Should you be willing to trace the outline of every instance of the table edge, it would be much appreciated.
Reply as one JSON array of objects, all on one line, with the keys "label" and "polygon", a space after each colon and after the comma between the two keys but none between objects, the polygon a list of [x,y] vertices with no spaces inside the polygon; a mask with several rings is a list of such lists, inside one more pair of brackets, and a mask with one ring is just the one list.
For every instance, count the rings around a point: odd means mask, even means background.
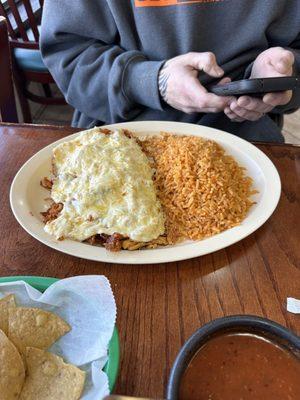
[{"label": "table edge", "polygon": [[[85,129],[83,128],[76,128],[69,125],[59,125],[41,124],[15,123],[1,122],[0,120],[0,128],[4,127],[12,128],[16,127],[17,128],[31,128],[29,127],[36,129],[40,128],[45,129],[61,131],[66,130],[74,130],[74,133]],[[261,145],[264,146],[272,146],[285,147],[300,148],[300,144],[284,143],[273,142],[269,142],[251,141],[251,143],[257,146]]]}]

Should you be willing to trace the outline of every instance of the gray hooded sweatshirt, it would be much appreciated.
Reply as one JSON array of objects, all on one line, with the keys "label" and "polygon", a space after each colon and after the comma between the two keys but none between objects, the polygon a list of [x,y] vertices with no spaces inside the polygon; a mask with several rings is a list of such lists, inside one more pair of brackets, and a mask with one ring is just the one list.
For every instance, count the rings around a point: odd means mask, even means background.
[{"label": "gray hooded sweatshirt", "polygon": [[[211,114],[186,114],[170,107],[161,100],[158,88],[158,72],[165,60],[189,52],[200,52],[213,51],[220,66],[225,70],[225,74],[235,80],[250,76],[252,63],[261,52],[270,47],[279,46],[293,50],[296,59],[295,72],[300,73],[300,0],[71,0],[45,0],[41,33],[41,49],[44,61],[64,95],[67,102],[76,109],[72,125],[85,128],[104,123],[113,123],[131,120],[167,120],[188,122],[215,127],[240,136],[248,140],[277,141],[283,140],[280,130],[268,115],[255,122],[232,123],[223,113]],[[288,112],[300,106],[300,90],[295,90],[292,101],[288,105],[274,110],[278,113]],[[213,83],[213,79],[201,74],[200,79],[203,84]]]}]

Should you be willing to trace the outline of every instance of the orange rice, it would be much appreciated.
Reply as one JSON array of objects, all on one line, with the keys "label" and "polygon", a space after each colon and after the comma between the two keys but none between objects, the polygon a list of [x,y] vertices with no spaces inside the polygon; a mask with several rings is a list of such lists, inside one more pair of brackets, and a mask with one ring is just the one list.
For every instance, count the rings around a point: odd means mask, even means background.
[{"label": "orange rice", "polygon": [[213,235],[240,224],[246,216],[252,204],[251,195],[258,192],[252,189],[252,179],[245,174],[245,168],[241,167],[231,156],[227,155],[222,147],[213,141],[193,136],[180,136],[168,134],[163,134],[159,136],[147,137],[142,140],[138,140],[143,149],[153,163],[155,171],[154,180],[156,184],[158,195],[163,207],[166,218],[166,235],[169,243],[175,243],[184,239],[199,240]]}]

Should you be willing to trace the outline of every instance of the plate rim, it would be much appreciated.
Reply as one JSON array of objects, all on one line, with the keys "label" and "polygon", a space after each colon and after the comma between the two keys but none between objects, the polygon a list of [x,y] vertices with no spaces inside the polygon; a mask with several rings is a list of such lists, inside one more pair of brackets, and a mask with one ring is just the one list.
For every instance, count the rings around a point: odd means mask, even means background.
[{"label": "plate rim", "polygon": [[[203,240],[210,240],[225,234],[225,239],[217,240],[213,240],[213,245],[209,244],[206,251],[197,251],[196,244],[198,241],[193,242],[191,247],[187,250],[188,254],[185,251],[173,252],[172,256],[168,255],[171,246],[150,250],[140,250],[136,252],[128,252],[124,258],[124,251],[117,253],[99,252],[100,256],[90,255],[88,251],[84,251],[82,246],[87,246],[87,244],[77,242],[80,251],[78,255],[73,249],[59,248],[60,244],[73,241],[55,242],[53,238],[46,239],[42,238],[32,229],[30,229],[19,214],[17,208],[14,203],[14,192],[16,183],[26,168],[31,165],[32,161],[35,157],[41,156],[40,153],[50,151],[60,143],[71,140],[78,136],[82,131],[76,132],[51,143],[41,149],[28,159],[17,172],[12,182],[10,190],[10,202],[11,208],[15,217],[24,230],[37,240],[51,248],[73,256],[99,262],[122,264],[153,264],[173,262],[189,259],[212,253],[232,245],[238,242],[251,234],[258,229],[270,218],[277,206],[280,199],[281,191],[281,182],[279,174],[274,164],[264,152],[254,145],[239,137],[224,131],[209,127],[181,122],[167,121],[133,121],[101,126],[100,128],[126,128],[134,130],[138,133],[149,132],[148,126],[150,123],[154,133],[161,131],[168,131],[180,135],[184,135],[188,134],[181,131],[185,129],[200,130],[197,134],[193,132],[189,135],[201,137],[200,129],[204,129],[203,137],[207,138],[208,133],[214,137],[211,138],[217,142],[225,142],[228,147],[236,150],[241,153],[245,154],[245,148],[256,156],[272,176],[274,191],[271,205],[268,205],[268,212],[261,215],[258,221],[252,224],[247,230],[232,237],[227,238],[226,232],[230,232],[235,227]],[[145,251],[149,257],[139,257]],[[260,164],[259,166],[265,178],[265,174]],[[254,162],[253,155],[247,156]],[[158,249],[161,253],[156,253]],[[214,138],[218,135],[219,139]],[[155,251],[155,257],[152,255]]]},{"label": "plate rim", "polygon": [[[109,388],[110,392],[112,392],[115,386],[118,375],[119,370],[120,354],[120,346],[118,330],[115,324],[114,328],[113,333],[108,346],[108,359],[103,369],[106,374],[108,378]],[[19,281],[23,281],[40,291],[44,291],[53,284],[61,279],[60,278],[37,276],[31,275],[27,276],[21,275],[14,276],[4,276],[0,277],[0,283],[12,282]]]}]

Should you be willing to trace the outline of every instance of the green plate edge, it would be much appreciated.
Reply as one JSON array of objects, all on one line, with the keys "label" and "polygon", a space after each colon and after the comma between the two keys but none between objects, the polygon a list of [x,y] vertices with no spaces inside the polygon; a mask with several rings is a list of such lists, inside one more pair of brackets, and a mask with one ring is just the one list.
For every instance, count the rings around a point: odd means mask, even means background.
[{"label": "green plate edge", "polygon": [[[109,383],[109,389],[111,393],[114,388],[118,374],[119,366],[120,352],[119,337],[118,332],[116,326],[115,326],[108,348],[108,360],[103,369],[103,371],[107,374]],[[52,284],[60,279],[50,277],[30,276],[12,276],[10,277],[0,277],[0,283],[11,282],[22,280],[42,292],[46,290]]]}]

